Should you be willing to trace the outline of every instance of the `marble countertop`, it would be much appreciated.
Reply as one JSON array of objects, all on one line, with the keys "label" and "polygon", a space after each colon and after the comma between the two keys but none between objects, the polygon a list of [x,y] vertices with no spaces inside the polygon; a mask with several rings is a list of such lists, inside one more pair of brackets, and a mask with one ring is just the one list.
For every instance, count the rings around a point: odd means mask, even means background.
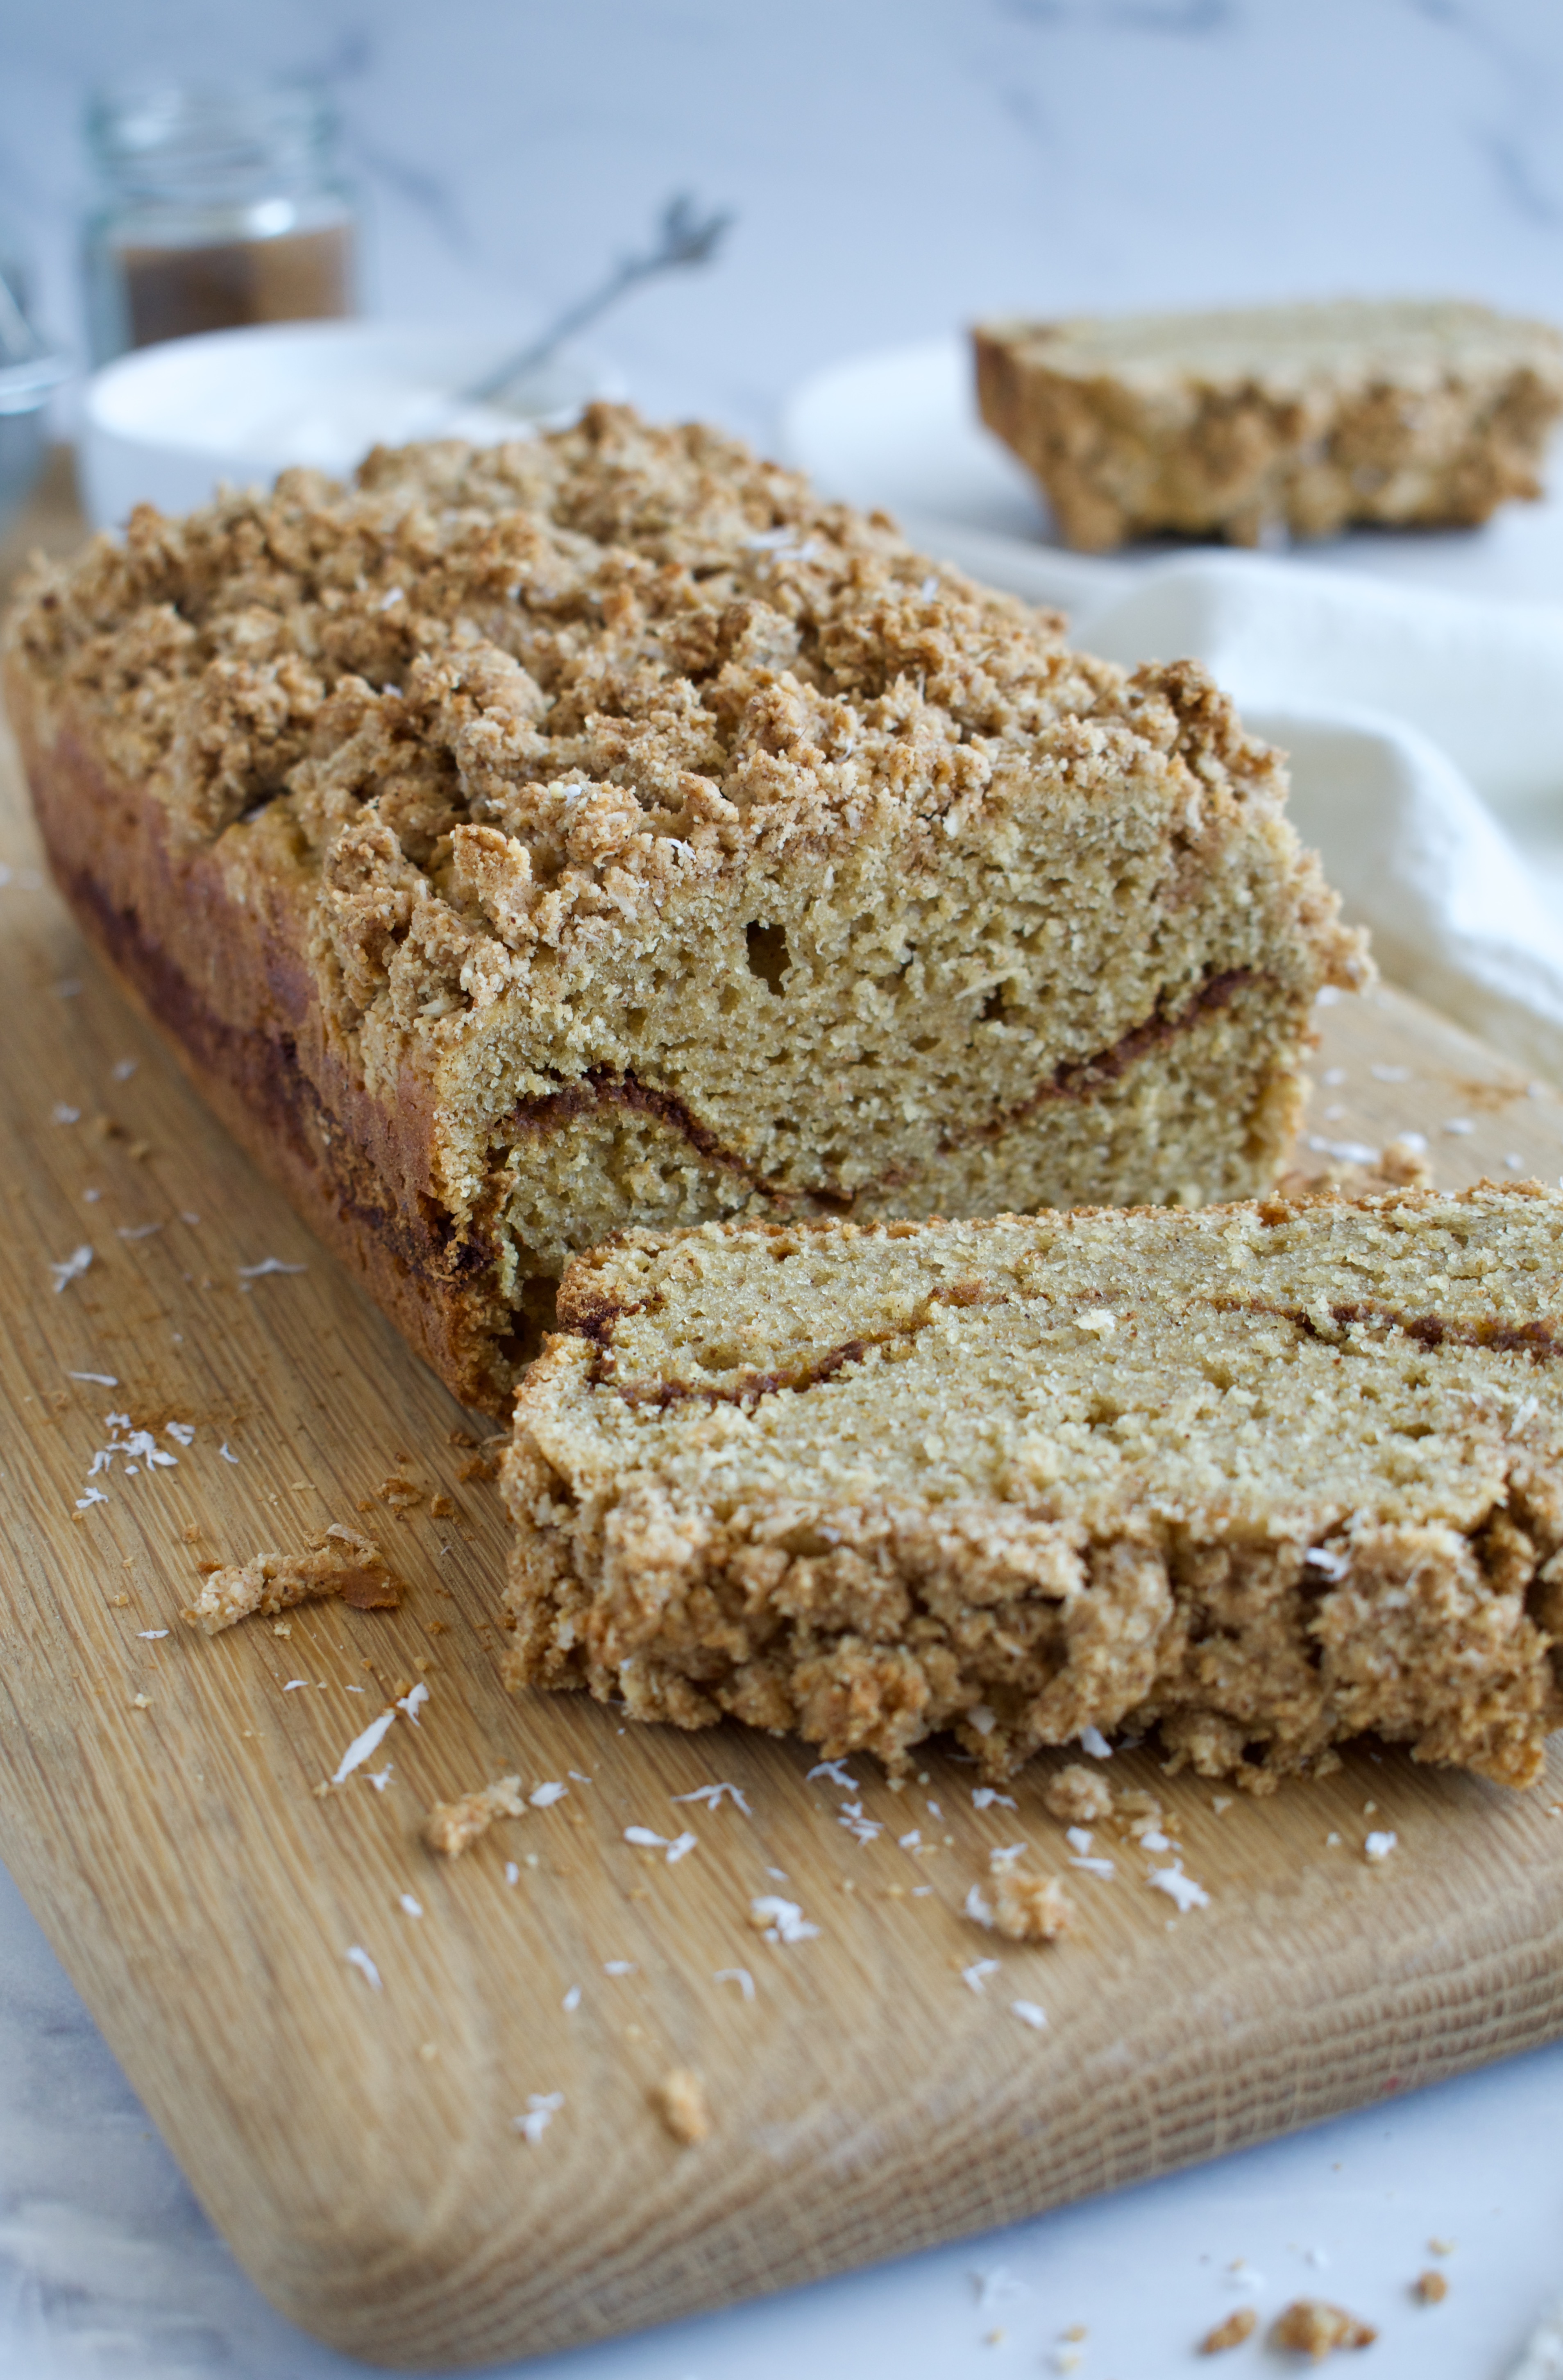
[{"label": "marble countertop", "polygon": [[[701,413],[770,443],[788,389],[838,354],[934,335],[986,311],[1087,310],[1387,289],[1459,290],[1545,314],[1563,309],[1563,18],[1555,0],[795,0],[786,12],[740,0],[580,0],[568,10],[495,0],[277,0],[267,11],[195,11],[181,0],[64,0],[6,16],[0,93],[0,215],[34,256],[45,320],[81,350],[74,245],[84,185],[78,127],[89,77],[171,63],[186,73],[307,69],[332,81],[368,226],[368,300],[375,311],[529,326],[587,284],[678,187],[736,207],[739,225],[717,266],[633,299],[603,339],[646,411]],[[1086,2380],[1144,2380],[1204,2368],[1194,2343],[1220,2317],[1251,2299],[1266,2318],[1294,2294],[1329,2294],[1381,2329],[1370,2368],[1382,2380],[1504,2380],[1563,2276],[1563,2046],[1254,2152],[984,2239],[723,2315],[524,2367],[543,2380],[754,2380],[894,2369],[906,2380],[1077,2369]],[[0,2380],[325,2380],[360,2369],[302,2338],[263,2304],[203,2218],[14,1888],[0,1873]],[[1435,2265],[1450,2283],[1442,2305],[1418,2305],[1410,2286]],[[1285,2368],[1255,2343],[1221,2369]]]}]

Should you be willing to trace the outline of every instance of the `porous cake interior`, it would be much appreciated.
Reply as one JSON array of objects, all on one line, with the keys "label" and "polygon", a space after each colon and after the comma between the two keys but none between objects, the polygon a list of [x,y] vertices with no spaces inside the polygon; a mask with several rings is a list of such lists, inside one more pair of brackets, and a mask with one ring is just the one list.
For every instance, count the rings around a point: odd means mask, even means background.
[{"label": "porous cake interior", "polygon": [[[1249,1206],[1197,1214],[1074,1215],[954,1225],[703,1232],[614,1247],[574,1267],[561,1309],[576,1336],[556,1341],[521,1394],[513,1497],[524,1538],[517,1597],[527,1673],[595,1683],[661,1662],[717,1708],[743,1706],[745,1666],[770,1673],[772,1722],[888,1752],[946,1722],[996,1767],[1089,1724],[1160,1721],[1174,1748],[1212,1773],[1293,1767],[1364,1725],[1517,1779],[1535,1766],[1538,1716],[1553,1707],[1546,1645],[1563,1612],[1554,1558],[1563,1541],[1563,1383],[1557,1369],[1563,1198],[1483,1190],[1467,1196]],[[689,1533],[682,1567],[664,1554],[654,1626],[628,1619],[655,1530]],[[888,1647],[911,1657],[888,1701],[865,1682]],[[562,1656],[552,1624],[567,1609],[576,1651]],[[576,1587],[597,1598],[585,1626]]]}]

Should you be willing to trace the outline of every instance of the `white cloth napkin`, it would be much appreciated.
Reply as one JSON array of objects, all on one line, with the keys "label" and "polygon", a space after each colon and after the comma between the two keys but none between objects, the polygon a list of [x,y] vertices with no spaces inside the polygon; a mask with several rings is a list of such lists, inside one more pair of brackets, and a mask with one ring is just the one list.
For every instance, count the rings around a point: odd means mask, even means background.
[{"label": "white cloth napkin", "polygon": [[[1343,894],[1348,914],[1369,926],[1383,971],[1468,1025],[1533,1073],[1563,1084],[1563,602],[1460,596],[1263,555],[1211,553],[1105,570],[1041,547],[1020,556],[1011,540],[967,536],[951,559],[1029,598],[1070,611],[1072,638],[1083,648],[1125,663],[1187,656],[1201,660],[1239,705],[1247,725],[1290,753],[1293,820]],[[935,551],[956,545],[945,522],[912,529]]]}]

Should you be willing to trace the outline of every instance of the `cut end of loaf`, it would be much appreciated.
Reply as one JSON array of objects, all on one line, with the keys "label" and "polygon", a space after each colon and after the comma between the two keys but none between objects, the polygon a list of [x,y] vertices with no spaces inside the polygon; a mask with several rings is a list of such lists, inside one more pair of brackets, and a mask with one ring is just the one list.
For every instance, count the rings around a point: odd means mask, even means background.
[{"label": "cut end of loaf", "polygon": [[518,1533],[511,1585],[514,1680],[621,1698],[634,1716],[697,1728],[727,1715],[902,1767],[916,1742],[946,1729],[996,1778],[1044,1746],[1156,1727],[1171,1762],[1262,1791],[1285,1773],[1329,1765],[1335,1744],[1368,1730],[1515,1786],[1532,1782],[1562,1705],[1550,1648],[1563,1623],[1563,1197],[1532,1185],[1272,1200],[1191,1213],[1092,1211],[967,1223],[707,1227],[679,1235],[631,1232],[573,1264],[560,1292],[560,1330],[523,1385],[503,1479]]}]

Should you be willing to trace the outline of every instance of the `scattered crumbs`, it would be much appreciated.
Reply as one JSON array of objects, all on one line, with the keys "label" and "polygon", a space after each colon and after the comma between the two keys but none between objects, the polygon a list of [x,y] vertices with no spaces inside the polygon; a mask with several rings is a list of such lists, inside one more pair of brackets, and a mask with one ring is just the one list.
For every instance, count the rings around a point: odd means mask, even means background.
[{"label": "scattered crumbs", "polygon": [[165,1434],[179,1445],[188,1448],[193,1443],[195,1433],[194,1426],[171,1420],[165,1427]]},{"label": "scattered crumbs", "polygon": [[381,1976],[375,1964],[367,1950],[360,1946],[355,1945],[348,1948],[344,1954],[346,1961],[360,1971],[372,1988],[377,1991],[383,1988]]},{"label": "scattered crumbs", "polygon": [[1370,1800],[1362,1804],[1362,1815],[1369,1816],[1376,1815],[1377,1805],[1375,1801]]},{"label": "scattered crumbs", "polygon": [[160,1640],[167,1637],[170,1632],[166,1628],[143,1630],[136,1633],[140,1638],[151,1641]]},{"label": "scattered crumbs", "polygon": [[237,1268],[238,1279],[246,1289],[257,1279],[273,1275],[296,1275],[304,1273],[308,1268],[302,1265],[289,1265],[275,1257],[267,1257],[255,1266]]},{"label": "scattered crumbs", "polygon": [[139,1693],[131,1698],[131,1707],[143,1710],[150,1708],[150,1702],[148,1697],[143,1694]]},{"label": "scattered crumbs", "polygon": [[1343,1839],[1337,1830],[1332,1830],[1326,1834],[1325,1840],[1326,1847],[1339,1847]]},{"label": "scattered crumbs", "polygon": [[735,1982],[739,1985],[742,1997],[747,2001],[752,2001],[755,1997],[755,1987],[752,1976],[746,1968],[735,1967],[714,1972],[714,1980],[720,1982]]},{"label": "scattered crumbs", "polygon": [[100,1188],[93,1186],[85,1189],[82,1193],[83,1203],[97,1203],[101,1200],[103,1194]]},{"label": "scattered crumbs", "polygon": [[83,1512],[94,1504],[106,1503],[109,1500],[104,1490],[90,1485],[82,1497],[75,1500],[75,1508],[78,1512]]},{"label": "scattered crumbs", "polygon": [[[1077,1828],[1103,1821],[1111,1815],[1114,1804],[1113,1789],[1105,1778],[1077,1763],[1071,1763],[1048,1779],[1043,1790],[1043,1802],[1049,1814],[1060,1821],[1070,1822]],[[1080,1848],[1089,1850],[1088,1843]]]},{"label": "scattered crumbs", "polygon": [[999,1972],[1001,1962],[993,1959],[981,1959],[961,1969],[961,1979],[975,1995],[983,1996],[987,1976]]},{"label": "scattered crumbs", "polygon": [[1210,1806],[1214,1814],[1220,1815],[1232,1806],[1234,1796],[1216,1794],[1211,1797]]},{"label": "scattered crumbs", "polygon": [[424,1912],[421,1906],[412,1895],[404,1891],[398,1895],[399,1906],[405,1913],[413,1918],[421,1918]]},{"label": "scattered crumbs", "polygon": [[1070,1857],[1068,1864],[1071,1867],[1104,1880],[1112,1878],[1116,1873],[1115,1862],[1108,1856],[1078,1854]]},{"label": "scattered crumbs", "polygon": [[427,1685],[420,1682],[413,1684],[407,1693],[397,1698],[396,1707],[403,1711],[414,1725],[419,1725],[419,1710],[431,1699]]},{"label": "scattered crumbs", "polygon": [[57,1261],[50,1260],[49,1269],[53,1275],[55,1293],[61,1293],[70,1282],[81,1277],[90,1268],[93,1261],[94,1252],[91,1245],[83,1244],[76,1248],[67,1258]]},{"label": "scattered crumbs", "polygon": [[392,1764],[387,1764],[382,1770],[367,1772],[367,1780],[374,1789],[382,1793],[385,1791],[393,1772]]},{"label": "scattered crumbs", "polygon": [[1428,2304],[1440,2303],[1447,2297],[1449,2285],[1446,2276],[1436,2270],[1429,2269],[1422,2273],[1413,2285],[1412,2293],[1419,2301]]},{"label": "scattered crumbs", "polygon": [[1072,1929],[1075,1912],[1072,1905],[1057,1882],[1024,1875],[1007,1862],[997,1872],[993,1902],[993,1925],[1008,1939],[1035,1943],[1052,1943]]},{"label": "scattered crumbs", "polygon": [[117,1388],[119,1384],[117,1377],[100,1373],[84,1371],[68,1371],[66,1376],[73,1380],[100,1386],[108,1389]]},{"label": "scattered crumbs", "polygon": [[226,1441],[223,1441],[219,1451],[223,1459],[229,1463],[237,1465],[239,1459],[231,1451]]},{"label": "scattered crumbs", "polygon": [[593,1780],[592,1777],[582,1772],[572,1769],[567,1771],[569,1778],[579,1783],[589,1786],[592,1784]]},{"label": "scattered crumbs", "polygon": [[509,1775],[447,1803],[435,1803],[427,1815],[422,1829],[424,1841],[432,1851],[447,1857],[456,1858],[480,1839],[499,1816],[524,1816],[526,1808],[519,1775]]},{"label": "scattered crumbs", "polygon": [[1320,2300],[1300,2300],[1288,2306],[1277,2318],[1269,2334],[1270,2345],[1308,2353],[1317,2362],[1337,2349],[1359,2349],[1373,2344],[1377,2336],[1376,2330],[1338,2307]]},{"label": "scattered crumbs", "polygon": [[582,1996],[581,1987],[577,1984],[568,1988],[563,1998],[560,2005],[565,2012],[573,2013],[580,2007]]},{"label": "scattered crumbs", "polygon": [[514,1887],[519,1883],[520,1873],[519,1865],[512,1860],[506,1862],[504,1869],[505,1883],[509,1887]]},{"label": "scattered crumbs", "polygon": [[1504,1155],[1503,1162],[1508,1170],[1517,1172],[1522,1171],[1524,1161],[1522,1156],[1517,1152],[1508,1152]]},{"label": "scattered crumbs", "polygon": [[808,1771],[805,1781],[812,1781],[823,1777],[844,1790],[858,1791],[857,1781],[849,1774],[842,1760],[827,1760],[818,1764]]},{"label": "scattered crumbs", "polygon": [[1473,1135],[1477,1128],[1474,1121],[1468,1118],[1460,1117],[1446,1120],[1442,1127],[1446,1134],[1459,1136]]},{"label": "scattered crumbs", "polygon": [[1439,2257],[1447,2257],[1456,2252],[1457,2243],[1453,2239],[1435,2236],[1430,2238],[1427,2243],[1430,2253]]},{"label": "scattered crumbs", "polygon": [[963,1903],[962,1913],[973,1922],[991,1931],[995,1924],[994,1909],[978,1883],[970,1888]]},{"label": "scattered crumbs", "polygon": [[969,1707],[964,1716],[969,1725],[981,1736],[984,1737],[993,1731],[997,1724],[995,1713],[984,1703],[978,1703]]},{"label": "scattered crumbs", "polygon": [[767,1866],[764,1873],[774,1880],[779,1882],[787,1882],[788,1879],[786,1872],[773,1866]]},{"label": "scattered crumbs", "polygon": [[62,1102],[55,1104],[52,1111],[52,1120],[56,1125],[67,1126],[75,1124],[80,1120],[81,1109]]},{"label": "scattered crumbs", "polygon": [[531,1805],[536,1808],[544,1808],[550,1806],[568,1795],[569,1786],[559,1780],[548,1780],[539,1784],[528,1796]]},{"label": "scattered crumbs", "polygon": [[160,1232],[164,1227],[162,1222],[154,1221],[136,1227],[119,1226],[116,1231],[116,1236],[128,1242],[140,1241]]},{"label": "scattered crumbs", "polygon": [[1211,2329],[1199,2343],[1199,2351],[1203,2354],[1215,2354],[1241,2345],[1252,2336],[1257,2325],[1257,2314],[1252,2307],[1242,2307],[1236,2310]]},{"label": "scattered crumbs", "polygon": [[1251,2265],[1246,2259],[1239,2257],[1227,2265],[1226,2277],[1227,2287],[1257,2294],[1266,2287],[1265,2277]]},{"label": "scattered crumbs", "polygon": [[922,1840],[921,1830],[915,1828],[898,1838],[898,1847],[908,1850],[917,1850],[922,1848]]},{"label": "scattered crumbs", "polygon": [[753,1815],[751,1807],[742,1792],[736,1785],[724,1780],[701,1787],[687,1793],[674,1795],[669,1798],[676,1803],[704,1803],[714,1811],[720,1806],[724,1796],[729,1797],[736,1806],[746,1815]]},{"label": "scattered crumbs", "polygon": [[437,1492],[431,1498],[429,1510],[432,1516],[437,1518],[449,1518],[455,1515],[457,1508],[453,1500],[447,1496]]},{"label": "scattered crumbs", "polygon": [[942,1822],[944,1815],[938,1803],[931,1799],[925,1803],[926,1811],[934,1818]]},{"label": "scattered crumbs", "polygon": [[1019,1806],[1014,1798],[1005,1794],[991,1787],[971,1788],[971,1797],[974,1807],[981,1812],[996,1805],[1014,1810]]},{"label": "scattered crumbs", "polygon": [[1398,1836],[1393,1830],[1375,1830],[1367,1835],[1363,1847],[1365,1859],[1371,1864],[1379,1864],[1387,1859],[1397,1847]]},{"label": "scattered crumbs", "polygon": [[1045,2029],[1047,2022],[1045,2012],[1034,2002],[1024,1999],[1016,1999],[1010,2003],[1010,2012],[1030,2028],[1039,2030]]},{"label": "scattered crumbs", "polygon": [[766,1941],[793,1944],[818,1937],[821,1928],[804,1918],[800,1905],[775,1895],[765,1895],[751,1899],[749,1923],[756,1930],[762,1932]]},{"label": "scattered crumbs", "polygon": [[1176,1862],[1168,1867],[1153,1870],[1146,1879],[1149,1886],[1163,1892],[1174,1900],[1180,1913],[1210,1905],[1210,1894],[1201,1884],[1184,1875],[1180,1863]]},{"label": "scattered crumbs", "polygon": [[997,2347],[1007,2343],[1007,2332],[1001,2326],[996,2327],[985,2334],[984,2343],[991,2347]]},{"label": "scattered crumbs", "polygon": [[1079,1741],[1082,1749],[1093,1757],[1100,1760],[1112,1757],[1112,1747],[1099,1730],[1093,1726],[1087,1726],[1081,1730]]},{"label": "scattered crumbs", "polygon": [[530,2146],[539,2143],[554,2117],[565,2105],[564,2094],[558,2092],[529,2095],[526,2113],[512,2119],[512,2124]]},{"label": "scattered crumbs", "polygon": [[637,1970],[635,1962],[623,1960],[614,1960],[604,1962],[603,1972],[609,1976],[620,1977],[634,1973]]},{"label": "scattered crumbs", "polygon": [[681,2145],[691,2146],[707,2140],[714,2127],[702,2078],[689,2068],[674,2068],[653,2086],[650,2095],[666,2130]]}]

